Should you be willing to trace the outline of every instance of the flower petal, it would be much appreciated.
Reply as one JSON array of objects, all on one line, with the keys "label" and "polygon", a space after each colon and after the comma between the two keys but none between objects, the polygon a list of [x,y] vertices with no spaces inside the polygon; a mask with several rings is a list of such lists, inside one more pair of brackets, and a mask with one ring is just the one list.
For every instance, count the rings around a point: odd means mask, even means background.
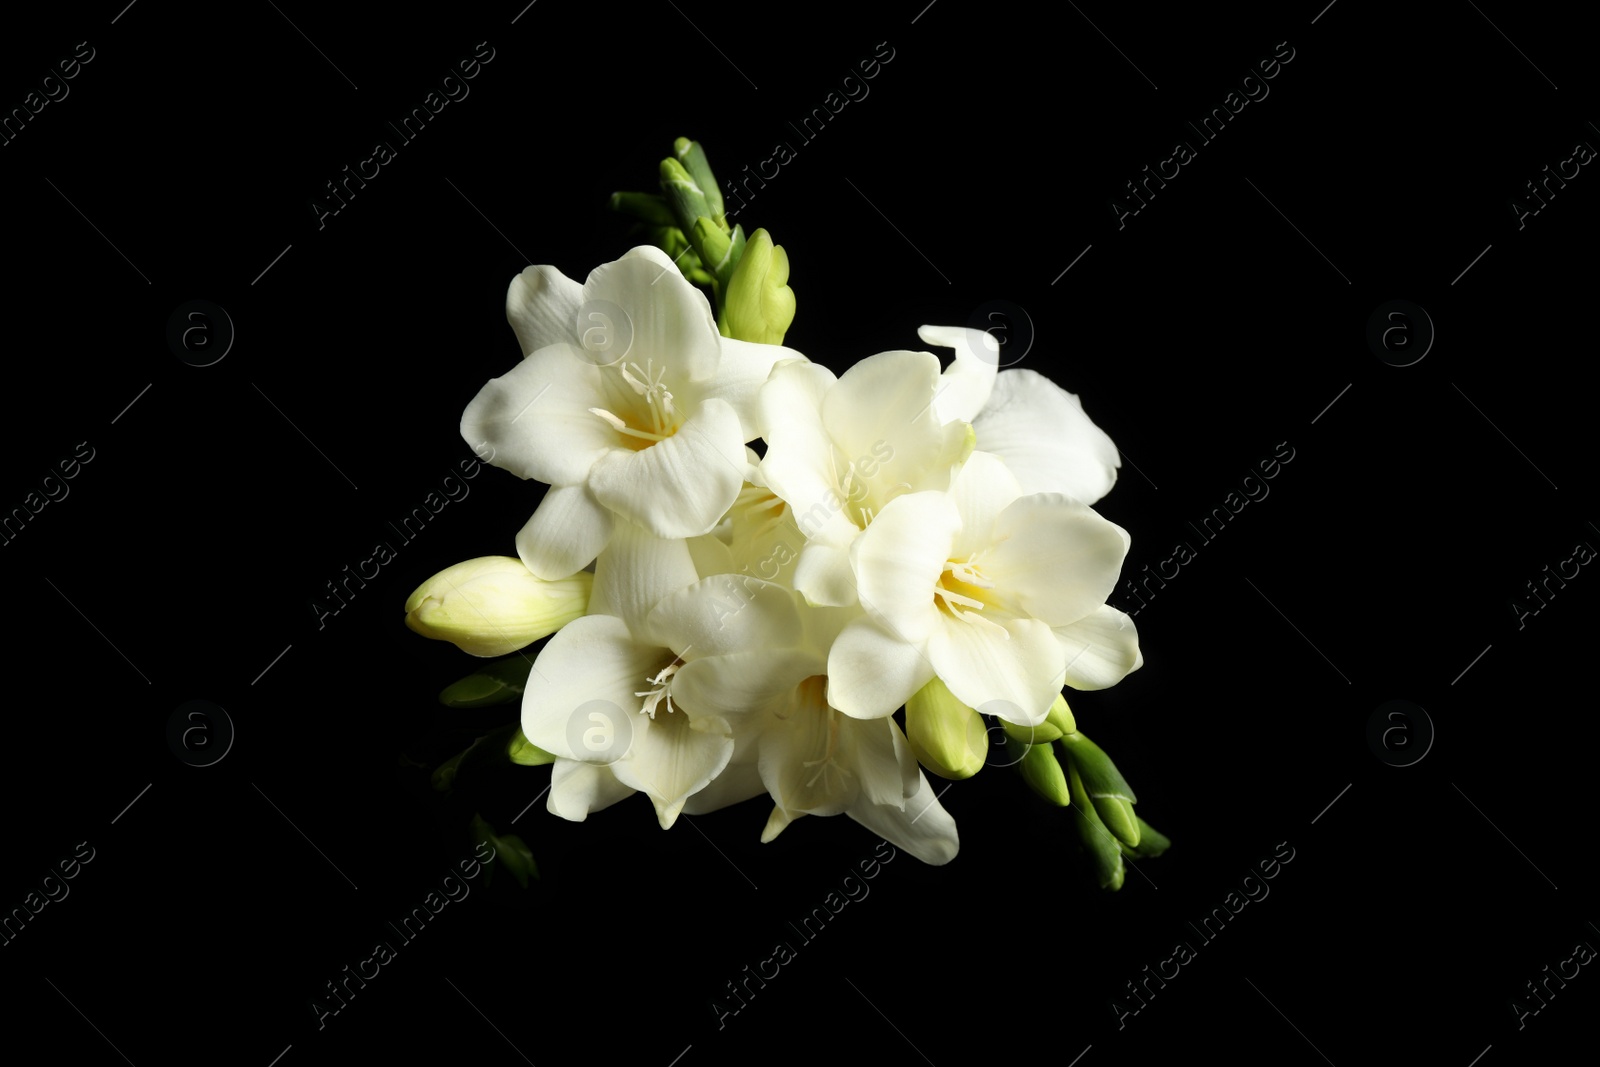
[{"label": "flower petal", "polygon": [[692,815],[706,814],[766,794],[766,789],[760,777],[757,765],[754,761],[739,763],[732,762],[705,787],[691,795],[683,805],[683,814]]},{"label": "flower petal", "polygon": [[[663,539],[627,521],[618,521],[608,548],[596,562],[595,579],[589,602],[589,614],[609,614],[621,618],[632,633],[645,640],[649,632],[647,621],[650,613],[663,599],[699,580],[688,542],[682,539]],[[655,648],[667,646],[646,640]]]},{"label": "flower petal", "polygon": [[920,650],[869,617],[861,616],[844,627],[829,650],[827,702],[842,712],[855,718],[878,718],[889,716],[934,676],[934,668]]},{"label": "flower petal", "polygon": [[646,632],[653,640],[693,660],[743,651],[774,651],[799,644],[803,632],[792,594],[781,586],[746,576],[720,575],[700,580],[663,598],[648,616]]},{"label": "flower petal", "polygon": [[758,344],[724,336],[720,341],[721,357],[714,378],[702,386],[701,397],[716,397],[727,401],[739,415],[746,443],[761,436],[757,400],[758,394],[776,364],[787,360],[808,362],[803,354],[780,345]]},{"label": "flower petal", "polygon": [[991,714],[1020,725],[1037,725],[1044,721],[1059,689],[1057,684],[1065,658],[1060,642],[1049,626],[1035,619],[995,619],[1004,633],[984,624],[942,616],[942,625],[929,637],[928,656],[941,680],[958,700],[984,714]]},{"label": "flower petal", "polygon": [[787,710],[792,701],[795,688],[805,679],[823,673],[825,662],[809,649],[759,649],[695,659],[683,665],[673,679],[673,700],[698,715],[716,715],[734,719],[744,715],[765,715]]},{"label": "flower petal", "polygon": [[553,344],[581,345],[576,328],[578,312],[583,302],[583,285],[549,265],[528,266],[510,282],[506,299],[506,316],[517,337],[524,356]]},{"label": "flower petal", "polygon": [[1080,690],[1097,690],[1112,687],[1143,664],[1136,628],[1130,616],[1108,605],[1103,605],[1093,613],[1071,624],[1055,628],[1055,634],[1066,650],[1068,660],[1065,684]]},{"label": "flower petal", "polygon": [[600,504],[584,485],[549,487],[533,515],[517,534],[516,543],[518,554],[525,566],[540,579],[555,580],[573,574],[587,566],[604,550],[611,538],[614,522],[611,512]]},{"label": "flower petal", "polygon": [[535,351],[503,375],[487,382],[465,409],[461,423],[461,434],[480,456],[489,445],[490,462],[523,478],[561,485],[581,484],[600,456],[621,448],[619,434],[588,409],[605,404],[599,368],[583,360],[574,347],[559,343]]},{"label": "flower petal", "polygon": [[927,638],[938,615],[934,592],[961,524],[953,499],[945,492],[920,492],[894,499],[851,546],[851,560],[860,604],[870,613],[883,619],[888,628],[906,641],[918,645]]},{"label": "flower petal", "polygon": [[643,368],[650,359],[683,380],[704,381],[716,375],[722,341],[706,296],[688,281],[666,253],[653,246],[636,246],[618,260],[594,268],[582,288],[585,302],[608,302],[620,307],[627,317],[631,336],[629,348],[620,357]]},{"label": "flower petal", "polygon": [[521,712],[522,731],[531,743],[562,758],[604,763],[618,758],[630,738],[622,737],[604,750],[589,751],[580,743],[591,724],[589,712],[597,712],[609,720],[613,728],[632,729],[637,737],[635,720],[644,718],[639,712],[643,702],[635,694],[671,660],[672,652],[636,642],[621,619],[607,615],[590,615],[573,621],[553,636],[536,657],[524,690]]},{"label": "flower petal", "polygon": [[935,410],[941,422],[963,421],[970,422],[990,399],[1000,359],[1000,344],[991,334],[976,329],[957,327],[940,327],[924,325],[918,329],[918,336],[927,344],[953,349],[955,354],[953,363],[943,372],[935,401]]},{"label": "flower petal", "polygon": [[1115,483],[1121,456],[1109,436],[1089,419],[1078,397],[1034,371],[1014,368],[998,373],[987,406],[971,420],[977,435],[977,448],[1000,456],[1016,476],[1025,493],[1060,492],[1092,505],[1107,494]]},{"label": "flower petal", "polygon": [[662,829],[670,829],[690,797],[704,788],[728,765],[734,750],[731,727],[726,719],[716,716],[692,718],[681,709],[670,712],[658,708],[656,717],[640,716],[629,753],[609,766],[619,781],[651,796]]},{"label": "flower petal", "polygon": [[744,476],[744,446],[738,416],[725,400],[706,399],[676,433],[639,451],[617,450],[602,456],[589,474],[589,484],[598,499],[613,511],[665,538],[685,538],[705,534],[715,527],[737,498]]},{"label": "flower petal", "polygon": [[553,767],[547,809],[550,813],[571,821],[583,822],[591,812],[602,810],[633,794],[635,790],[619,782],[607,767],[558,757]]},{"label": "flower petal", "polygon": [[995,526],[1001,512],[1022,494],[1016,479],[999,458],[991,454],[974,451],[951,482],[950,495],[962,523],[953,541],[950,559],[963,560],[990,547],[995,542]]},{"label": "flower petal", "polygon": [[954,820],[940,804],[926,777],[919,772],[919,786],[916,793],[905,803],[903,810],[894,806],[860,803],[848,811],[850,817],[888,842],[930,865],[943,865],[954,859],[959,849],[959,840]]},{"label": "flower petal", "polygon": [[1062,494],[1048,493],[1019,497],[1001,513],[995,525],[996,546],[982,561],[983,574],[1003,592],[1008,607],[1055,626],[1068,624],[1098,609],[1115,589],[1130,542],[1122,529],[1076,499]]}]

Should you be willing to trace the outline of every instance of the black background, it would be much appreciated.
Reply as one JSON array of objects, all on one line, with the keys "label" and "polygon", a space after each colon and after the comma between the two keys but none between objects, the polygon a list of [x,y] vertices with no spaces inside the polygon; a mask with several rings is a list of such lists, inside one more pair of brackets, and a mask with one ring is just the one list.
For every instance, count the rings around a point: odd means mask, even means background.
[{"label": "black background", "polygon": [[[1582,941],[1600,945],[1591,847],[1593,567],[1518,623],[1524,584],[1600,538],[1591,471],[1595,180],[1587,166],[1519,229],[1512,199],[1598,131],[1589,43],[1567,12],[1454,3],[1413,13],[1357,1],[1218,10],[938,3],[607,7],[561,1],[405,8],[111,2],[7,23],[0,103],[9,112],[84,40],[95,57],[0,153],[8,309],[0,508],[9,513],[82,441],[94,458],[0,550],[7,593],[7,848],[0,906],[9,911],[82,841],[95,859],[0,952],[9,1036],[75,1062],[302,1064],[466,1054],[476,1063],[953,1062],[976,1055],[1098,1065],[1215,1053],[1281,1063],[1533,1063],[1589,1029],[1599,980],[1586,968],[1520,1028],[1511,1001]],[[787,247],[799,314],[785,343],[838,370],[875,351],[914,346],[919,323],[963,324],[994,300],[1016,304],[1006,356],[1065,385],[1125,452],[1120,481],[1098,508],[1132,534],[1127,578],[1189,541],[1199,552],[1136,616],[1147,665],[1113,690],[1074,698],[1079,724],[1111,751],[1174,846],[1109,895],[1091,885],[1068,813],[1046,809],[998,767],[943,794],[963,836],[960,856],[942,869],[900,855],[738,1014],[719,1021],[711,1003],[875,851],[876,837],[846,819],[804,819],[764,847],[760,800],[660,830],[638,797],[575,825],[544,812],[545,769],[508,768],[447,799],[428,788],[428,770],[516,711],[450,712],[434,696],[472,661],[402,627],[403,599],[432,572],[472,555],[507,554],[540,489],[491,468],[322,627],[311,602],[471,454],[457,428],[466,401],[520,354],[503,314],[506,283],[531,261],[581,277],[631,244],[606,196],[648,187],[677,135],[700,138],[724,179],[789,143],[797,154],[736,216]],[[468,854],[474,812],[531,844],[544,878],[526,892],[503,876],[445,912],[321,1029],[310,1003]],[[221,763],[186,767],[167,746],[167,718],[192,698],[225,707],[237,736]],[[168,316],[195,298],[225,307],[237,335],[220,363],[191,367],[166,344]],[[1421,362],[1393,367],[1366,343],[1368,315],[1397,298],[1425,307],[1438,335]],[[1419,763],[1389,767],[1367,743],[1368,719],[1393,698],[1426,708],[1435,736]],[[494,58],[410,145],[387,130],[482,43]],[[1283,43],[1294,57],[1210,145],[1187,129]],[[1189,530],[1285,441],[1295,457],[1212,544]],[[1211,944],[1190,930],[1283,843],[1295,857]],[[881,45],[894,56],[810,144],[791,129]],[[1111,201],[1182,138],[1198,156],[1121,227]],[[397,157],[320,227],[312,202],[383,139]],[[1135,1015],[1112,1004],[1181,940],[1197,955]]]}]

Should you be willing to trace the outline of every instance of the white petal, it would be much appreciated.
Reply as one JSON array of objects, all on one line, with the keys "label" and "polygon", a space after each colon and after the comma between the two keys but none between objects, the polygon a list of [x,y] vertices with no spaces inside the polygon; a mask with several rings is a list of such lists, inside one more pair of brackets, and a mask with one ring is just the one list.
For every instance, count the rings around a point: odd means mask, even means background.
[{"label": "white petal", "polygon": [[533,574],[547,580],[557,580],[582,570],[604,550],[611,537],[614,523],[611,512],[600,504],[584,485],[549,487],[533,515],[517,534],[516,544],[519,557]]},{"label": "white petal", "polygon": [[785,711],[793,701],[794,690],[804,679],[825,672],[825,660],[808,649],[760,649],[696,659],[684,664],[674,678],[672,692],[675,701],[694,713],[723,716],[732,721],[743,716],[756,716]]},{"label": "white petal", "polygon": [[528,266],[510,282],[506,299],[506,316],[517,337],[524,356],[553,344],[581,344],[575,326],[579,309],[583,301],[583,286],[578,282],[568,278],[552,265]]},{"label": "white petal", "polygon": [[811,701],[800,706],[786,719],[773,721],[761,738],[758,763],[762,779],[776,804],[791,816],[800,813],[827,816],[842,813],[856,801],[860,788],[855,772],[842,757],[835,734],[837,712],[831,713],[821,702]]},{"label": "white petal", "polygon": [[758,395],[759,425],[768,446],[761,465],[761,476],[773,493],[791,505],[799,530],[808,538],[828,533],[836,542],[847,542],[856,527],[843,513],[848,503],[839,492],[836,452],[822,424],[821,407],[824,397],[837,381],[828,369],[816,364],[795,362],[776,367]]},{"label": "white petal", "polygon": [[724,337],[720,341],[721,355],[715,376],[703,386],[702,397],[716,397],[728,401],[739,416],[743,430],[743,440],[749,442],[761,436],[757,402],[758,393],[777,363],[786,360],[806,361],[806,357],[794,350],[778,345],[760,344]]},{"label": "white petal", "polygon": [[558,344],[537,350],[500,377],[488,381],[468,405],[461,420],[461,434],[479,455],[489,454],[492,463],[523,478],[561,485],[582,483],[597,460],[610,451],[621,449],[619,434],[588,409],[605,404],[598,368],[584,361],[570,345]]},{"label": "white petal", "polygon": [[938,675],[957,699],[982,713],[991,714],[1022,725],[1036,725],[1044,721],[1059,690],[1057,683],[1065,659],[1060,642],[1048,625],[1033,619],[997,619],[1004,633],[983,624],[943,616],[943,623],[929,639],[927,653]]},{"label": "white petal", "polygon": [[654,246],[637,246],[616,261],[594,268],[585,283],[583,295],[586,302],[610,302],[624,310],[631,335],[631,345],[621,357],[644,368],[650,359],[682,380],[704,381],[716,375],[721,339],[706,296],[685,278],[669,256]]},{"label": "white petal", "polygon": [[[619,520],[607,549],[596,562],[595,580],[590,594],[589,614],[608,614],[622,618],[631,633],[643,639],[650,633],[646,623],[651,611],[664,599],[699,580],[688,544],[685,540],[660,538],[631,523]],[[652,642],[657,648],[667,646]]]},{"label": "white petal", "polygon": [[942,422],[961,421],[970,422],[990,399],[1000,359],[1000,345],[990,333],[969,328],[925,326],[918,329],[918,336],[927,344],[954,349],[954,361],[942,374],[934,409]]},{"label": "white petal", "polygon": [[581,822],[592,812],[602,810],[633,794],[633,789],[619,782],[607,767],[558,757],[553,767],[547,806],[549,812],[567,820]]},{"label": "white petal", "polygon": [[934,592],[961,525],[953,499],[945,492],[921,492],[894,499],[850,547],[859,601],[868,612],[883,619],[886,626],[905,641],[919,645],[930,633],[938,614]]},{"label": "white petal", "polygon": [[859,804],[848,812],[851,818],[902,850],[931,865],[943,865],[955,858],[959,848],[959,840],[954,820],[939,803],[936,793],[919,771],[919,788],[902,810],[893,806],[865,803]]},{"label": "white petal", "polygon": [[807,542],[801,550],[793,579],[794,587],[810,604],[831,607],[847,607],[858,603],[854,576],[851,566],[849,548],[819,538]]},{"label": "white petal", "polygon": [[1059,494],[1037,494],[1018,498],[1001,513],[995,525],[996,547],[980,562],[983,573],[1002,593],[1008,607],[1052,625],[1064,625],[1091,613],[1104,604],[1116,586],[1129,545],[1126,532],[1074,498]]},{"label": "white petal", "polygon": [[[636,724],[643,701],[634,694],[646,687],[646,681],[670,662],[673,653],[636,642],[621,619],[607,615],[590,615],[573,621],[554,635],[536,657],[524,691],[521,713],[522,731],[532,743],[560,757],[607,763],[620,757],[637,734]],[[600,729],[608,743],[601,748],[585,745],[590,729]],[[592,713],[602,715],[604,722],[591,718]]]},{"label": "white petal", "polygon": [[1055,633],[1066,651],[1068,662],[1065,683],[1078,690],[1097,690],[1112,687],[1143,664],[1134,621],[1126,614],[1108,605],[1103,605],[1093,613],[1069,625],[1055,628]]},{"label": "white petal", "polygon": [[848,715],[858,718],[878,718],[889,716],[934,676],[934,668],[918,647],[908,643],[867,616],[861,616],[843,628],[829,651],[827,699],[829,704]]},{"label": "white petal", "polygon": [[839,727],[841,740],[860,785],[863,797],[872,803],[900,807],[917,791],[920,772],[918,763],[893,718],[866,720],[850,718],[842,720]]},{"label": "white petal", "polygon": [[589,485],[602,504],[662,537],[683,538],[709,533],[732,506],[743,483],[744,449],[738,417],[726,401],[706,399],[674,435],[638,451],[618,450],[601,457],[589,474]]},{"label": "white petal", "polygon": [[646,633],[654,640],[692,660],[749,650],[777,650],[798,645],[802,636],[801,624],[791,592],[777,585],[746,576],[720,575],[696,582],[663,598],[648,616]]},{"label": "white petal", "polygon": [[692,719],[681,709],[669,713],[662,706],[654,719],[642,715],[629,754],[609,766],[619,781],[651,796],[662,829],[671,829],[689,797],[706,787],[728,764],[735,748],[729,721],[715,716]]},{"label": "white petal", "polygon": [[683,807],[683,814],[692,815],[706,814],[766,794],[766,789],[760,777],[755,761],[741,763],[731,763],[705,787],[689,797]]},{"label": "white petal", "polygon": [[989,548],[995,541],[995,525],[1002,511],[1022,494],[1015,478],[999,458],[990,454],[975,451],[963,465],[951,484],[950,494],[961,520],[961,527],[953,542],[951,559],[965,560],[974,553]]},{"label": "white petal", "polygon": [[1121,455],[1108,435],[1088,418],[1078,397],[1034,371],[1013,368],[998,373],[987,406],[972,420],[979,449],[999,455],[1017,477],[1025,493],[1060,492],[1092,505],[1107,494],[1115,483]]},{"label": "white petal", "polygon": [[[923,490],[947,490],[953,468],[967,453],[968,435],[966,423],[941,424],[933,405],[939,381],[939,360],[928,352],[891,351],[870,356],[848,369],[822,400],[822,421],[837,450],[835,460],[842,478],[845,467],[854,466],[866,488],[862,493],[851,493],[852,513],[879,514],[895,497]],[[797,514],[803,512],[802,504],[794,504]]]}]

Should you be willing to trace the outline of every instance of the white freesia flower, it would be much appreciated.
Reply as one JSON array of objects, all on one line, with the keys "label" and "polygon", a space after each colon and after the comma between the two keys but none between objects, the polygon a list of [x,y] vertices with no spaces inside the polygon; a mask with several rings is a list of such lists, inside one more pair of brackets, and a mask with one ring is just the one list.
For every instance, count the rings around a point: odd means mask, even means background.
[{"label": "white freesia flower", "polygon": [[799,530],[807,539],[794,574],[796,587],[810,603],[835,606],[855,604],[856,594],[849,563],[850,544],[892,500],[904,494],[948,488],[953,470],[971,448],[971,432],[966,422],[943,422],[934,404],[942,382],[939,359],[929,352],[891,351],[864,358],[837,378],[826,368],[809,362],[777,365],[759,395],[759,412],[767,449],[760,471],[774,494],[789,504]]},{"label": "white freesia flower", "polygon": [[[598,562],[589,615],[571,622],[541,650],[524,692],[522,728],[529,741],[558,757],[549,803],[550,811],[575,821],[637,790],[650,796],[662,827],[669,828],[683,811],[711,810],[761,793],[761,784],[747,769],[720,781],[741,744],[735,730],[777,702],[814,668],[815,654],[795,649],[803,635],[790,593],[775,585],[721,576],[700,580],[688,541],[659,539],[632,524],[620,524],[611,544]],[[753,740],[753,727],[744,728],[743,742]],[[564,760],[584,763],[587,769],[562,765]]]},{"label": "white freesia flower", "polygon": [[974,451],[947,492],[920,492],[893,499],[851,546],[850,559],[865,615],[846,626],[830,649],[828,702],[850,715],[865,718],[888,716],[935,675],[966,705],[1024,726],[1043,722],[1062,682],[1080,689],[1109,688],[1142,663],[1132,620],[1104,602],[1113,590],[1130,543],[1126,532],[1074,498],[1054,493],[1024,495],[1017,480],[996,456]]},{"label": "white freesia flower", "polygon": [[[805,357],[782,346],[752,344],[720,336],[708,302],[659,249],[638,246],[617,261],[597,267],[581,287],[549,266],[530,267],[510,284],[506,311],[526,357],[506,374],[487,383],[463,414],[461,434],[475,449],[492,448],[493,463],[523,478],[548,482],[551,488],[517,539],[518,554],[533,573],[548,579],[572,574],[600,555],[619,519],[633,522],[664,538],[685,538],[708,533],[733,503],[745,478],[745,443],[756,438],[755,394],[776,361]],[[604,321],[605,333],[598,345],[580,314],[591,307]]]}]

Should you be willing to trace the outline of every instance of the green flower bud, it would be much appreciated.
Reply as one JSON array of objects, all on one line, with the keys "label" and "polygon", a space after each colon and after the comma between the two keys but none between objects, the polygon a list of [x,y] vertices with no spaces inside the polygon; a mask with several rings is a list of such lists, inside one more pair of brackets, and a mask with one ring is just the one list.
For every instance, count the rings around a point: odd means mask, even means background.
[{"label": "green flower bud", "polygon": [[765,229],[758,229],[749,239],[725,290],[720,327],[723,335],[747,341],[775,345],[781,344],[794,318],[796,307],[795,293],[788,285],[789,265],[784,248],[773,244]]},{"label": "green flower bud", "polygon": [[936,677],[911,696],[906,703],[906,733],[912,752],[924,767],[941,777],[958,780],[968,778],[982,769],[988,749],[987,733],[981,715],[954,697],[942,681]]},{"label": "green flower bud", "polygon": [[1073,790],[1069,790],[1067,778],[1049,744],[1029,745],[1019,763],[1019,768],[1025,781],[1038,795],[1050,803],[1060,807],[1069,807]]},{"label": "green flower bud", "polygon": [[[1098,883],[1102,889],[1120,890],[1125,880],[1125,868],[1121,846],[1116,838],[1106,829],[1092,805],[1079,803],[1074,808],[1080,839],[1088,852],[1095,869]],[[1081,797],[1085,795],[1085,785],[1079,773],[1076,761],[1069,756],[1067,760],[1067,772],[1073,793]]]},{"label": "green flower bud", "polygon": [[1076,764],[1087,788],[1089,798],[1106,827],[1119,839],[1131,847],[1137,847],[1140,839],[1140,829],[1132,808],[1136,800],[1131,788],[1110,759],[1100,748],[1079,732],[1063,735],[1060,743]]},{"label": "green flower bud", "polygon": [[1077,729],[1074,717],[1063,694],[1058,694],[1051,707],[1046,721],[1057,728],[1059,732],[1058,736],[1076,733]]},{"label": "green flower bud", "polygon": [[507,753],[513,763],[525,766],[540,766],[552,763],[556,760],[556,756],[532,744],[526,737],[519,726],[508,745]]},{"label": "green flower bud", "polygon": [[732,276],[732,263],[734,255],[732,235],[718,227],[709,217],[701,216],[694,221],[692,229],[694,246],[707,272],[717,277]]},{"label": "green flower bud", "polygon": [[611,210],[627,215],[649,225],[660,227],[676,226],[676,220],[666,200],[659,194],[636,192],[615,192],[608,202]]},{"label": "green flower bud", "polygon": [[693,225],[695,219],[712,214],[705,195],[684,167],[675,158],[661,161],[659,173],[662,192],[679,226],[687,232]]},{"label": "green flower bud", "polygon": [[674,156],[686,170],[703,194],[710,210],[708,214],[726,226],[722,219],[724,208],[723,199],[703,148],[699,143],[680,137],[674,142]]},{"label": "green flower bud", "polygon": [[585,571],[553,582],[537,578],[515,557],[491,556],[465,561],[436,574],[412,593],[405,605],[407,626],[424,637],[452,642],[470,655],[489,657],[506,655],[550,634],[586,612],[593,576]]},{"label": "green flower bud", "polygon": [[1161,855],[1170,847],[1171,841],[1153,828],[1141,818],[1135,816],[1140,833],[1139,844],[1135,847],[1123,846],[1123,853],[1134,858],[1151,858]]},{"label": "green flower bud", "polygon": [[479,814],[474,816],[471,826],[471,834],[475,843],[488,843],[495,853],[495,863],[485,868],[485,886],[490,882],[495,866],[504,866],[523,889],[527,888],[529,879],[539,879],[539,873],[530,848],[515,834],[497,834],[492,826]]},{"label": "green flower bud", "polygon": [[467,708],[479,708],[508,703],[521,697],[532,666],[532,659],[523,655],[515,655],[486,664],[477,671],[446,687],[439,695],[440,702],[448,707]]}]

